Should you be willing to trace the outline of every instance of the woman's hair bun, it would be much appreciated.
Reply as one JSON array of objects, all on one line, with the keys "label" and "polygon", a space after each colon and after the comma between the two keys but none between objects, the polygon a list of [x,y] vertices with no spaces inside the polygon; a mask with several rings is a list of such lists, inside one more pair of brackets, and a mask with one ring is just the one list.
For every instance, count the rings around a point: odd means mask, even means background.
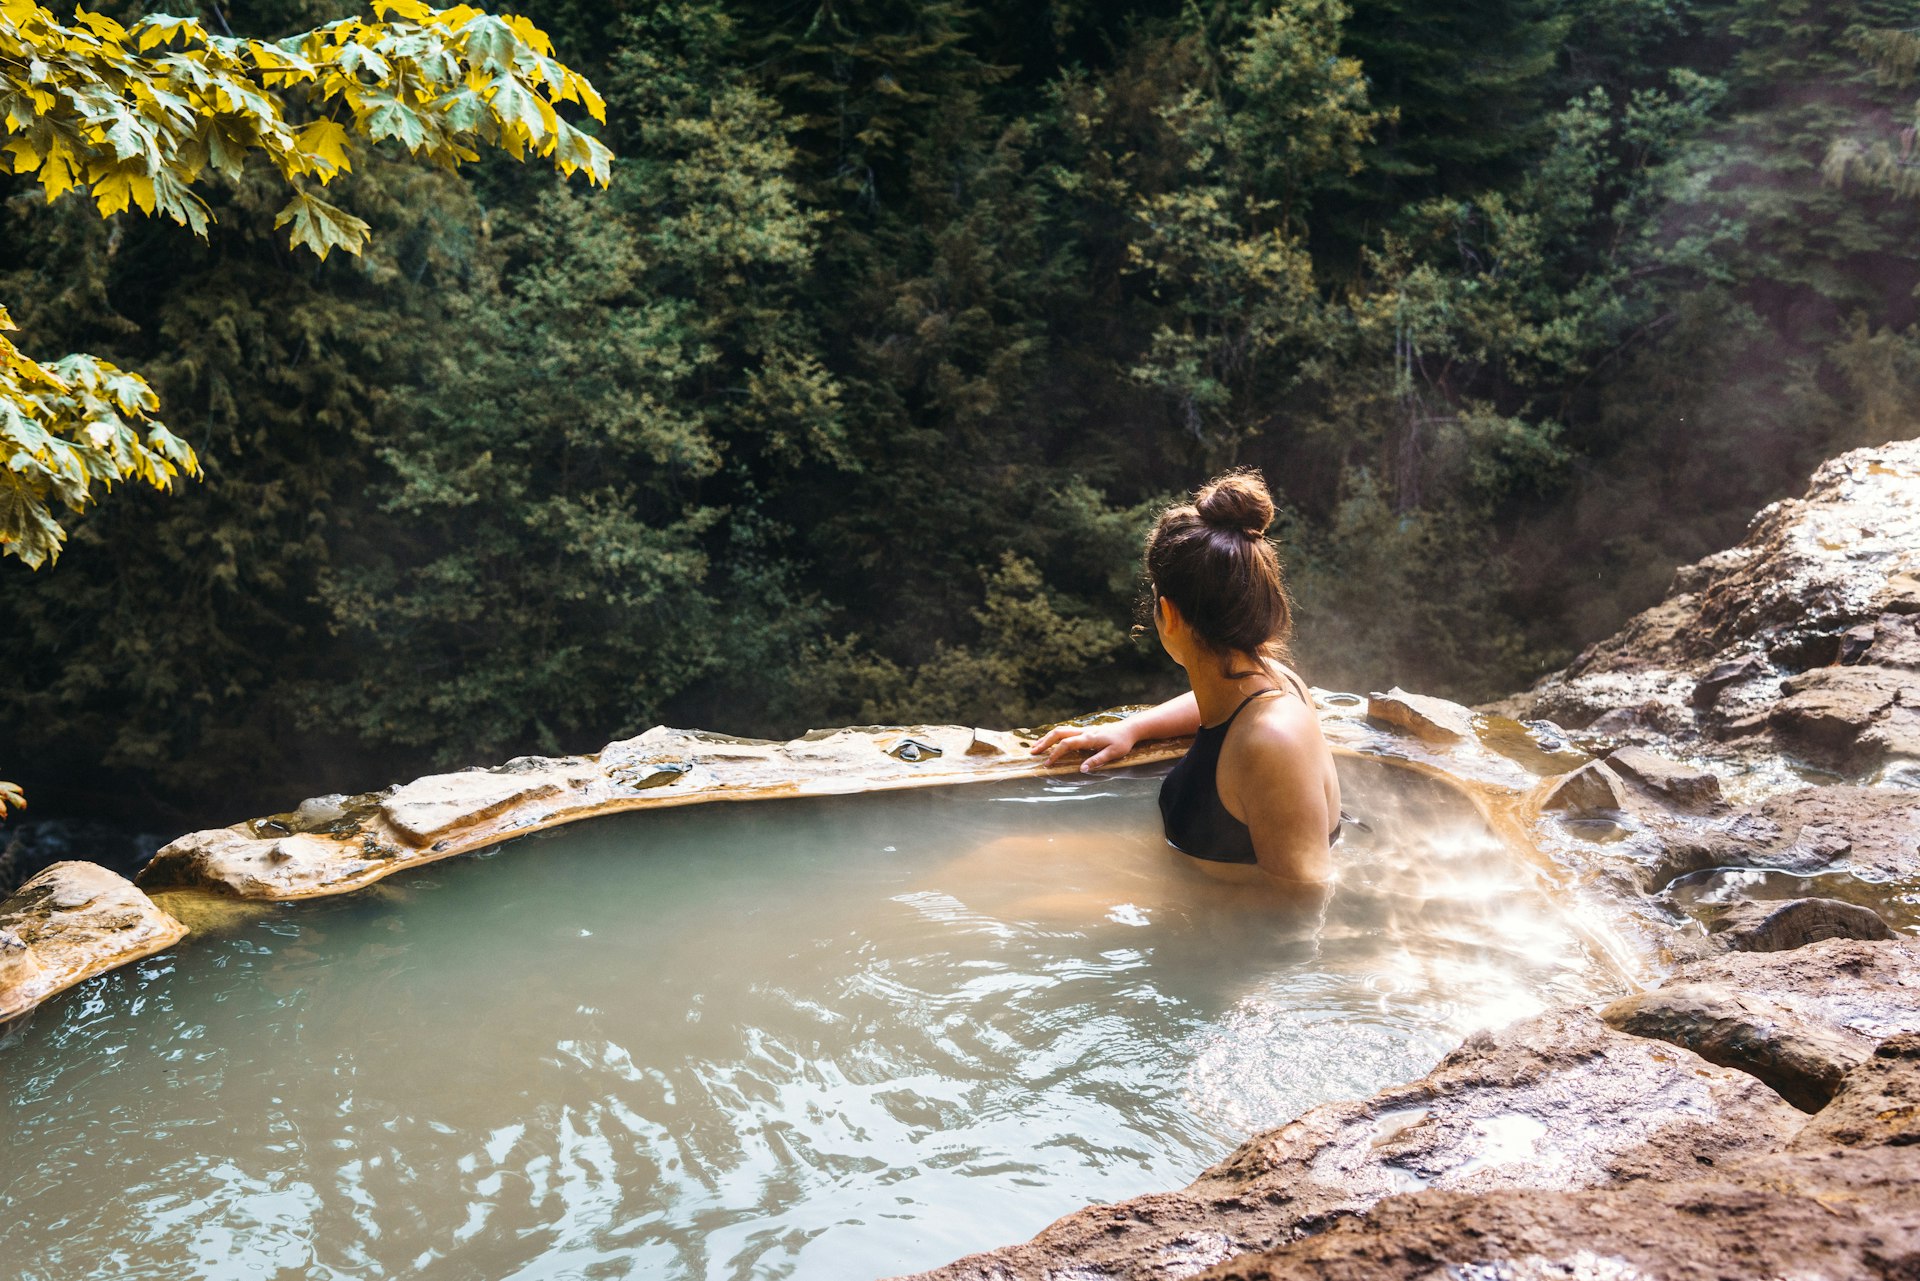
[{"label": "woman's hair bun", "polygon": [[1203,521],[1214,527],[1244,532],[1253,538],[1263,536],[1276,513],[1272,499],[1261,472],[1253,469],[1240,469],[1217,477],[1201,488],[1195,497],[1195,507]]}]

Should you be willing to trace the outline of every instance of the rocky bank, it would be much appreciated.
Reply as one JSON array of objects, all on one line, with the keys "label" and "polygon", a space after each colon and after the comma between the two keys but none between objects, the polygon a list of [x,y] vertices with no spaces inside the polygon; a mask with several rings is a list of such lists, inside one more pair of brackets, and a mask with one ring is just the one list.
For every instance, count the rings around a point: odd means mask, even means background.
[{"label": "rocky bank", "polygon": [[[1589,940],[1639,992],[1599,1010],[1565,1008],[1470,1038],[1424,1077],[1362,1101],[1327,1105],[1247,1142],[1185,1189],[1079,1211],[1032,1238],[921,1275],[942,1280],[1330,1277],[1588,1278],[1802,1276],[1920,1277],[1920,797],[1920,440],[1857,451],[1823,465],[1805,496],[1761,511],[1741,545],[1678,571],[1669,597],[1523,695],[1477,710],[1396,690],[1370,698],[1318,693],[1323,724],[1339,752],[1380,758],[1443,780],[1467,795],[1586,924]],[[56,864],[0,905],[0,1021],[75,983],[173,944],[220,902],[299,899],[351,892],[387,876],[564,823],[630,809],[979,781],[1046,772],[1025,750],[1031,735],[948,726],[847,728],[779,744],[659,728],[584,757],[526,758],[354,797],[318,797],[289,813],[186,836],[161,848],[133,883],[90,864]],[[1146,744],[1121,764],[1161,761],[1185,750],[1181,743]]]},{"label": "rocky bank", "polygon": [[1666,965],[1650,989],[1595,1011],[1565,1009],[1466,1041],[1426,1077],[1360,1102],[1327,1106],[1248,1142],[1185,1189],[1070,1214],[1032,1239],[922,1274],[923,1281],[1335,1278],[1577,1279],[1817,1277],[1920,1278],[1920,867],[1920,440],[1853,452],[1820,467],[1805,497],[1762,510],[1741,545],[1678,571],[1669,597],[1526,693],[1480,711],[1526,723],[1534,740],[1579,746],[1591,759],[1542,784],[1532,838],[1569,884],[1611,884]]}]

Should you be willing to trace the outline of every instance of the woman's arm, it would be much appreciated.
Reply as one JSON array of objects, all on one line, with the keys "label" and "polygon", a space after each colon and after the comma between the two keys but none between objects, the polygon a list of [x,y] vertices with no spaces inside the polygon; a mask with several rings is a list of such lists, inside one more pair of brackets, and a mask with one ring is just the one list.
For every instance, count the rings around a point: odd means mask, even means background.
[{"label": "woman's arm", "polygon": [[1130,715],[1117,722],[1087,726],[1060,726],[1051,730],[1029,749],[1035,754],[1045,752],[1049,766],[1055,764],[1062,756],[1075,752],[1091,753],[1081,765],[1083,773],[1122,757],[1140,741],[1191,736],[1200,728],[1201,721],[1195,696],[1189,692],[1150,709]]}]

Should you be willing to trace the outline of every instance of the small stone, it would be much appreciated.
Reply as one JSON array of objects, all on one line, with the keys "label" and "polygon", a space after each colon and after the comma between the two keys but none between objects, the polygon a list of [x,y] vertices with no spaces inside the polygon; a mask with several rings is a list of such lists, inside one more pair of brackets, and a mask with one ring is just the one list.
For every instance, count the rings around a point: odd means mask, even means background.
[{"label": "small stone", "polygon": [[1603,762],[1594,761],[1564,776],[1553,785],[1542,804],[1543,809],[1562,812],[1578,817],[1615,814],[1625,809],[1625,793],[1621,777]]},{"label": "small stone", "polygon": [[1367,716],[1395,726],[1427,741],[1446,743],[1470,740],[1475,736],[1474,715],[1468,707],[1442,699],[1408,693],[1396,686],[1386,694],[1373,694],[1368,698]]}]

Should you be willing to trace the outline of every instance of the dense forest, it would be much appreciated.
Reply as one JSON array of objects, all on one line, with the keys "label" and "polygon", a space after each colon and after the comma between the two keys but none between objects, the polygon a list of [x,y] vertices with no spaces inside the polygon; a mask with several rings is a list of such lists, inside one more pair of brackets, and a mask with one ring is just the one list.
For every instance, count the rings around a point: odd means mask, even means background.
[{"label": "dense forest", "polygon": [[[268,179],[210,179],[208,238],[0,180],[0,295],[35,355],[87,350],[146,374],[205,474],[166,493],[121,488],[80,519],[56,565],[0,559],[0,768],[43,809],[233,819],[324,790],[370,788],[433,765],[587,749],[661,721],[764,736],[829,724],[941,720],[1014,725],[1171,692],[1175,672],[1130,632],[1140,534],[1154,509],[1228,464],[1260,465],[1285,505],[1280,535],[1300,609],[1299,665],[1324,687],[1410,686],[1471,700],[1514,690],[1660,596],[1675,565],[1716,549],[1830,452],[1914,432],[1920,387],[1915,203],[1868,179],[1833,181],[1835,147],[1895,158],[1914,97],[1873,54],[1871,32],[1920,25],[1920,0],[1340,0],[981,3],[529,0],[520,6],[607,97],[608,189],[493,157],[450,173],[394,155],[343,174],[330,190],[374,233],[361,257],[296,255],[274,231]],[[346,12],[328,0],[161,5],[246,34],[283,35]]]}]

